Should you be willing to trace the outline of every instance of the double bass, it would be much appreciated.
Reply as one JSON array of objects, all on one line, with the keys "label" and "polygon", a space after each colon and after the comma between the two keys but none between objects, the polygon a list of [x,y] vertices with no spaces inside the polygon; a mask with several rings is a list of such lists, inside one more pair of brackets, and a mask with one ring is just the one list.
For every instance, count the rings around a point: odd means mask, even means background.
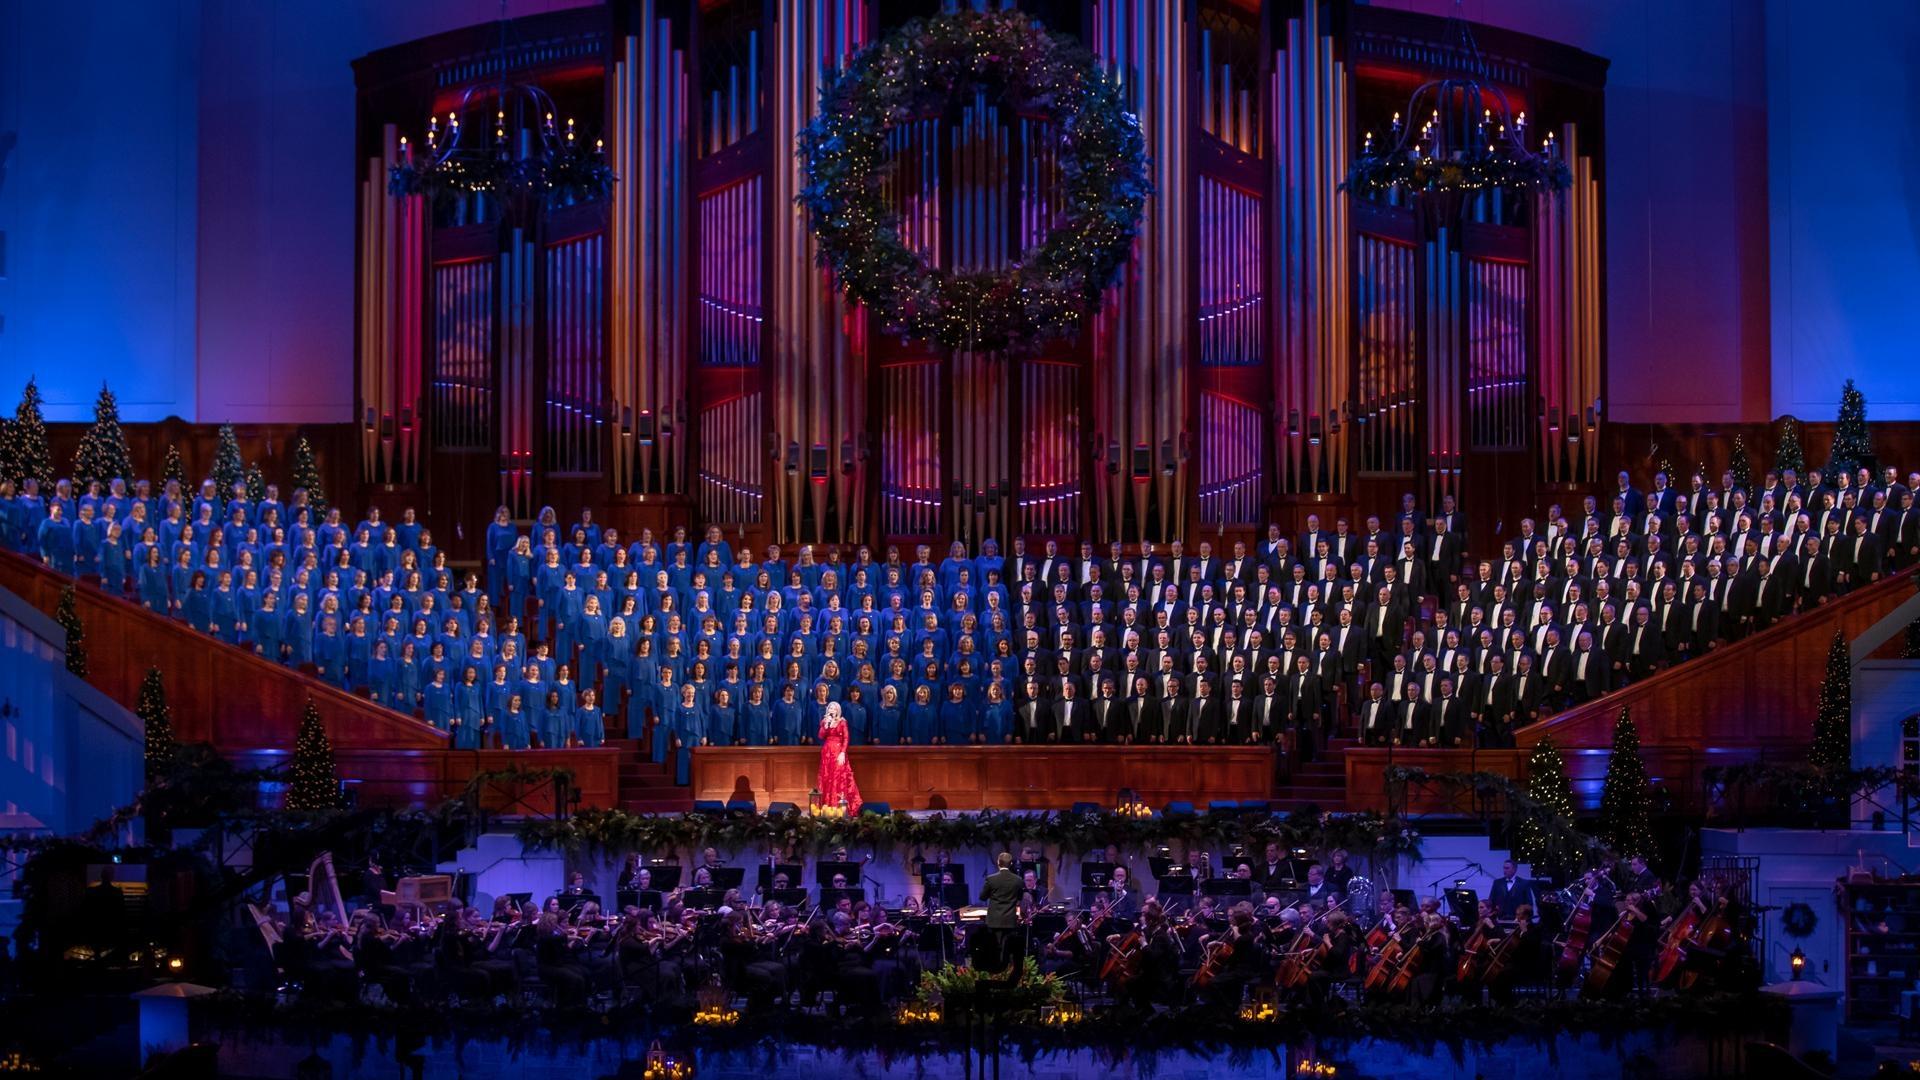
[{"label": "double bass", "polygon": [[[1456,967],[1456,980],[1463,985],[1471,985],[1482,977],[1482,968],[1492,959],[1486,920],[1481,920],[1463,945]],[[1494,942],[1496,950],[1500,943]]]},{"label": "double bass", "polygon": [[1690,900],[1687,907],[1674,918],[1663,934],[1654,970],[1651,976],[1654,985],[1663,985],[1677,973],[1685,958],[1685,950],[1699,926],[1702,909],[1698,899]]},{"label": "double bass", "polygon": [[[1689,947],[1707,950],[1724,950],[1731,944],[1734,928],[1727,898],[1721,897],[1713,911],[1701,921],[1691,938],[1680,947],[1683,952]],[[1690,989],[1699,979],[1702,974],[1696,967],[1681,972],[1677,985],[1680,990]]]},{"label": "double bass", "polygon": [[1570,976],[1577,972],[1583,955],[1586,951],[1592,931],[1592,904],[1597,888],[1597,877],[1588,881],[1574,910],[1568,917],[1562,936],[1556,943],[1559,953],[1555,967],[1556,974]]}]

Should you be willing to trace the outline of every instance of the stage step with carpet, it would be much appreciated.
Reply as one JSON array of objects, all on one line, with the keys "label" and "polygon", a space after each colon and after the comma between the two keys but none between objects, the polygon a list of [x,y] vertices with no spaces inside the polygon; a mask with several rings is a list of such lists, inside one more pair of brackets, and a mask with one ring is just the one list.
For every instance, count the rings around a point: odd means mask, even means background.
[{"label": "stage step with carpet", "polygon": [[1290,774],[1276,782],[1272,800],[1273,810],[1289,812],[1315,809],[1337,811],[1344,810],[1346,789],[1344,751],[1356,743],[1353,739],[1336,737],[1330,740],[1313,761],[1295,764]]}]

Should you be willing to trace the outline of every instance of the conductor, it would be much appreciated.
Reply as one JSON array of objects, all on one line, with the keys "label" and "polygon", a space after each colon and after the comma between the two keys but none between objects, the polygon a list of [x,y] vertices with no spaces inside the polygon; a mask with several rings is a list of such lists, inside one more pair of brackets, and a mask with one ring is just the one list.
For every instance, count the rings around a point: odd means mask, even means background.
[{"label": "conductor", "polygon": [[1022,890],[1022,879],[1013,869],[1014,860],[1011,853],[1002,851],[996,858],[996,869],[983,880],[980,898],[987,906],[985,942],[988,946],[988,954],[974,959],[975,966],[981,971],[997,971],[1008,966],[1008,957],[1013,940],[1021,928],[1018,905]]}]

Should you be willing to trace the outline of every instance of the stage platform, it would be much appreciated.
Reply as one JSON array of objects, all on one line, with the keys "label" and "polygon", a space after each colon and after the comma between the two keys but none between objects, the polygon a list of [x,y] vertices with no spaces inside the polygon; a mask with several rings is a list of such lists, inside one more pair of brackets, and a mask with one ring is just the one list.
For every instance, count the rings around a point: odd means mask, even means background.
[{"label": "stage platform", "polygon": [[[864,800],[887,803],[895,810],[1070,809],[1077,801],[1113,805],[1121,788],[1130,788],[1141,801],[1157,809],[1174,800],[1188,800],[1203,809],[1208,801],[1270,798],[1276,765],[1275,750],[1263,747],[1095,746],[1007,746],[877,747],[852,747],[849,755]],[[763,812],[771,802],[789,802],[804,808],[817,780],[820,751],[818,747],[698,747],[692,754],[692,796],[698,800],[751,800]]]}]

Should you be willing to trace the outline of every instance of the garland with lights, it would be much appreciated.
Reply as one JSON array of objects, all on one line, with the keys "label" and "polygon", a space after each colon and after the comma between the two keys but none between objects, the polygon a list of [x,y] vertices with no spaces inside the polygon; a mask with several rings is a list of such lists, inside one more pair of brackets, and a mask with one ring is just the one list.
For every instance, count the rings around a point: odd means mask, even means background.
[{"label": "garland with lights", "polygon": [[65,666],[71,673],[84,679],[88,673],[88,663],[85,648],[85,634],[83,625],[77,614],[75,590],[73,585],[67,585],[62,588],[54,615],[54,621],[64,630],[65,646]]},{"label": "garland with lights", "polygon": [[[908,22],[860,51],[822,94],[819,112],[797,140],[807,181],[797,201],[807,208],[822,264],[854,302],[864,305],[888,330],[955,348],[1002,349],[1073,333],[1099,308],[1102,292],[1116,282],[1131,250],[1151,188],[1139,120],[1125,110],[1118,87],[1101,74],[1088,50],[1016,11],[962,11]],[[942,113],[982,89],[997,95],[1011,113],[1044,118],[1057,133],[1061,211],[1044,241],[1003,271],[950,271],[929,267],[902,238],[884,193],[889,133],[898,123]]]},{"label": "garland with lights", "polygon": [[1409,153],[1362,153],[1356,158],[1339,189],[1359,194],[1374,194],[1396,189],[1425,193],[1490,190],[1494,189],[1560,191],[1571,185],[1571,172],[1563,159],[1547,156],[1525,159],[1502,153],[1470,160],[1449,160]]},{"label": "garland with lights", "polygon": [[1401,823],[1369,813],[1316,815],[1304,812],[1282,817],[1256,812],[1137,817],[1113,812],[1081,813],[989,811],[921,817],[864,813],[852,818],[818,818],[791,810],[772,816],[755,813],[662,815],[633,814],[618,810],[582,810],[566,820],[530,820],[520,825],[519,836],[530,849],[608,853],[696,850],[708,846],[737,849],[767,845],[821,853],[843,847],[961,849],[1041,843],[1070,852],[1095,851],[1110,844],[1147,847],[1179,841],[1225,851],[1236,843],[1253,852],[1268,842],[1320,850],[1342,848],[1363,856],[1417,855],[1419,836]]},{"label": "garland with lights", "polygon": [[561,203],[598,201],[607,197],[617,179],[600,146],[590,149],[572,139],[558,146],[549,157],[515,158],[502,153],[482,158],[436,161],[429,155],[395,164],[389,171],[388,194],[399,197],[421,195],[433,200],[481,192],[502,197],[533,196],[555,199]]}]

